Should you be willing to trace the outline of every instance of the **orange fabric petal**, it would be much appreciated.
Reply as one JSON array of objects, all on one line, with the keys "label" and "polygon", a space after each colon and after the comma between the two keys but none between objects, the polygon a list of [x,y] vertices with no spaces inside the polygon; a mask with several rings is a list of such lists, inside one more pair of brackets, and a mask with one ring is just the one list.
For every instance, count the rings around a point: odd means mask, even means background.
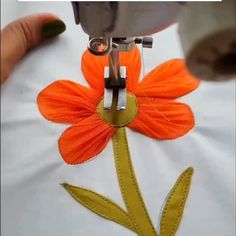
[{"label": "orange fabric petal", "polygon": [[[90,86],[95,89],[101,94],[99,95],[103,95],[104,89],[104,67],[109,65],[108,56],[96,56],[92,54],[87,50],[85,52],[82,57],[82,68],[81,68],[86,79]],[[127,68],[127,89],[132,92],[134,87],[137,85],[139,78],[141,67],[141,59],[139,51],[137,47],[135,47],[132,51],[128,52],[121,52],[120,55],[120,66],[126,66]]]},{"label": "orange fabric petal", "polygon": [[174,139],[184,135],[194,127],[194,117],[190,107],[185,104],[181,103],[171,100],[164,99],[148,98],[138,97],[138,102],[139,110],[138,115],[128,126],[133,129],[146,135],[152,138],[161,139]]},{"label": "orange fabric petal", "polygon": [[103,150],[114,133],[116,129],[110,126],[99,118],[96,113],[88,118],[83,120],[77,124],[68,128],[61,136],[58,142],[59,144],[59,149],[62,156],[66,163],[71,164],[77,164],[82,163],[86,161],[99,154]]},{"label": "orange fabric petal", "polygon": [[127,89],[129,92],[133,92],[134,89],[137,85],[139,81],[139,79],[141,68],[141,58],[139,50],[136,46],[131,52],[121,52],[120,55],[120,65],[122,66],[126,66],[127,68],[127,82],[126,80]]},{"label": "orange fabric petal", "polygon": [[188,71],[185,64],[184,60],[180,59],[173,59],[168,61],[157,67],[147,74],[143,80],[138,84],[134,92],[138,96],[146,96],[159,98],[163,98],[174,99],[187,94],[197,88],[199,84],[199,80],[193,77]]},{"label": "orange fabric petal", "polygon": [[37,101],[39,109],[42,115],[47,119],[51,121],[62,123],[69,123],[73,124],[93,114],[96,110],[96,106],[100,98],[97,92],[93,89],[87,88],[79,84],[69,81],[64,80],[60,80],[51,84],[39,93]]}]

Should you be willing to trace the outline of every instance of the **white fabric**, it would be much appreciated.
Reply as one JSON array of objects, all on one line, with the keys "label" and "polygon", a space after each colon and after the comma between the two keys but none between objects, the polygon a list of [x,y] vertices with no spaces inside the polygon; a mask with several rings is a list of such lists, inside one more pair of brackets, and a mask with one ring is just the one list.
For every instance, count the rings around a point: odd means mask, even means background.
[{"label": "white fabric", "polygon": [[[10,78],[2,88],[2,195],[2,236],[75,236],[82,235],[91,236],[95,235],[130,236],[135,234],[117,224],[106,220],[94,214],[73,200],[58,183],[65,182],[91,189],[111,198],[124,207],[116,176],[111,142],[97,158],[85,164],[76,166],[69,166],[64,163],[58,152],[57,141],[61,133],[67,126],[46,121],[39,113],[36,102],[37,95],[45,86],[58,79],[67,79],[86,84],[80,69],[81,56],[86,47],[88,38],[74,22],[72,8],[70,3],[56,2],[18,2],[14,0],[4,0],[2,4],[3,10],[2,20],[3,26],[12,20],[22,16],[38,12],[51,12],[59,15],[65,22],[67,26],[67,31],[57,39],[45,43],[27,55],[16,68]],[[128,140],[138,181],[150,215],[155,225],[158,225],[158,219],[161,207],[167,194],[181,173],[189,166],[193,166],[195,170],[190,193],[182,222],[176,236],[234,236],[234,225],[235,135],[235,85],[232,81],[224,83],[212,83],[202,82],[199,88],[194,92],[180,99],[190,105],[195,114],[196,126],[189,134],[179,139],[168,141],[157,141],[135,132],[128,130]],[[166,60],[175,57],[183,57],[176,30],[178,27],[174,26],[154,36],[154,46],[153,50],[145,49],[144,55],[146,72]]]}]

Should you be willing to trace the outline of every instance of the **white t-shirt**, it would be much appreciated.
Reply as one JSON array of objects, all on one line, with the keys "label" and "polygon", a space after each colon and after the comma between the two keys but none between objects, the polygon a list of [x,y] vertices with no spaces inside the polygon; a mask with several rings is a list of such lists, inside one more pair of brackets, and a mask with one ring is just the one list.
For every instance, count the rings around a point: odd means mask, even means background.
[{"label": "white t-shirt", "polygon": [[[27,55],[17,66],[9,79],[2,87],[2,105],[1,109],[2,135],[2,170],[2,236],[76,236],[80,235],[95,236],[131,236],[135,234],[113,222],[101,218],[73,200],[58,183],[65,182],[90,189],[109,197],[120,205],[124,207],[116,175],[111,141],[101,154],[96,158],[82,165],[72,166],[66,165],[59,154],[57,143],[58,138],[67,126],[46,121],[40,114],[37,107],[36,99],[39,92],[53,81],[60,79],[67,79],[87,85],[80,69],[81,57],[83,52],[86,48],[88,37],[74,22],[73,12],[70,2],[19,2],[15,0],[3,0],[2,5],[3,9],[2,22],[3,26],[13,20],[22,16],[39,12],[51,12],[60,16],[67,25],[67,31],[58,38],[43,44]],[[133,163],[141,191],[154,225],[158,226],[160,212],[164,199],[180,174],[189,166],[194,167],[194,173],[190,192],[182,221],[176,236],[234,236],[234,226],[235,138],[235,81],[220,83],[201,82],[199,89],[180,99],[190,105],[195,115],[196,125],[194,129],[183,137],[168,141],[158,141],[129,130],[127,134]],[[178,57],[183,57],[177,34],[177,26],[173,26],[162,32],[154,35],[154,48],[144,50],[145,73],[159,64],[171,58]]]}]

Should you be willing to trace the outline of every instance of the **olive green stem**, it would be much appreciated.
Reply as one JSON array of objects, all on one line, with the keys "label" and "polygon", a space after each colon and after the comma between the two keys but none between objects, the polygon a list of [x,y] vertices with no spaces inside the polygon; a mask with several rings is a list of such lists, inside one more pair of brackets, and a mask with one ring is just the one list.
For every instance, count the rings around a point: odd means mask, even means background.
[{"label": "olive green stem", "polygon": [[127,209],[128,210],[128,214],[134,225],[136,229],[136,231],[139,236],[159,236],[154,228],[141,195],[136,179],[131,160],[129,150],[126,134],[126,131],[124,127],[122,127],[117,129],[117,130],[113,137],[113,145],[115,160],[117,174],[122,195],[124,201]]}]

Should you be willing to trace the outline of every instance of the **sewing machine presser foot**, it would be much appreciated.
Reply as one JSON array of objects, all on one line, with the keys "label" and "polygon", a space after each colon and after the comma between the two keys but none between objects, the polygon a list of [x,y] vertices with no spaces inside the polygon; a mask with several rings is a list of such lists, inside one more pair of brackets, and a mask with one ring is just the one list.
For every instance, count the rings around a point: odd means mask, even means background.
[{"label": "sewing machine presser foot", "polygon": [[120,66],[119,69],[119,75],[117,79],[114,79],[116,78],[109,76],[111,75],[110,70],[108,66],[107,65],[104,69],[105,88],[104,91],[104,109],[111,109],[113,105],[115,102],[114,106],[117,106],[117,110],[122,110],[126,109],[127,92],[126,91],[126,77],[127,79],[126,72],[126,67],[124,66]]}]

